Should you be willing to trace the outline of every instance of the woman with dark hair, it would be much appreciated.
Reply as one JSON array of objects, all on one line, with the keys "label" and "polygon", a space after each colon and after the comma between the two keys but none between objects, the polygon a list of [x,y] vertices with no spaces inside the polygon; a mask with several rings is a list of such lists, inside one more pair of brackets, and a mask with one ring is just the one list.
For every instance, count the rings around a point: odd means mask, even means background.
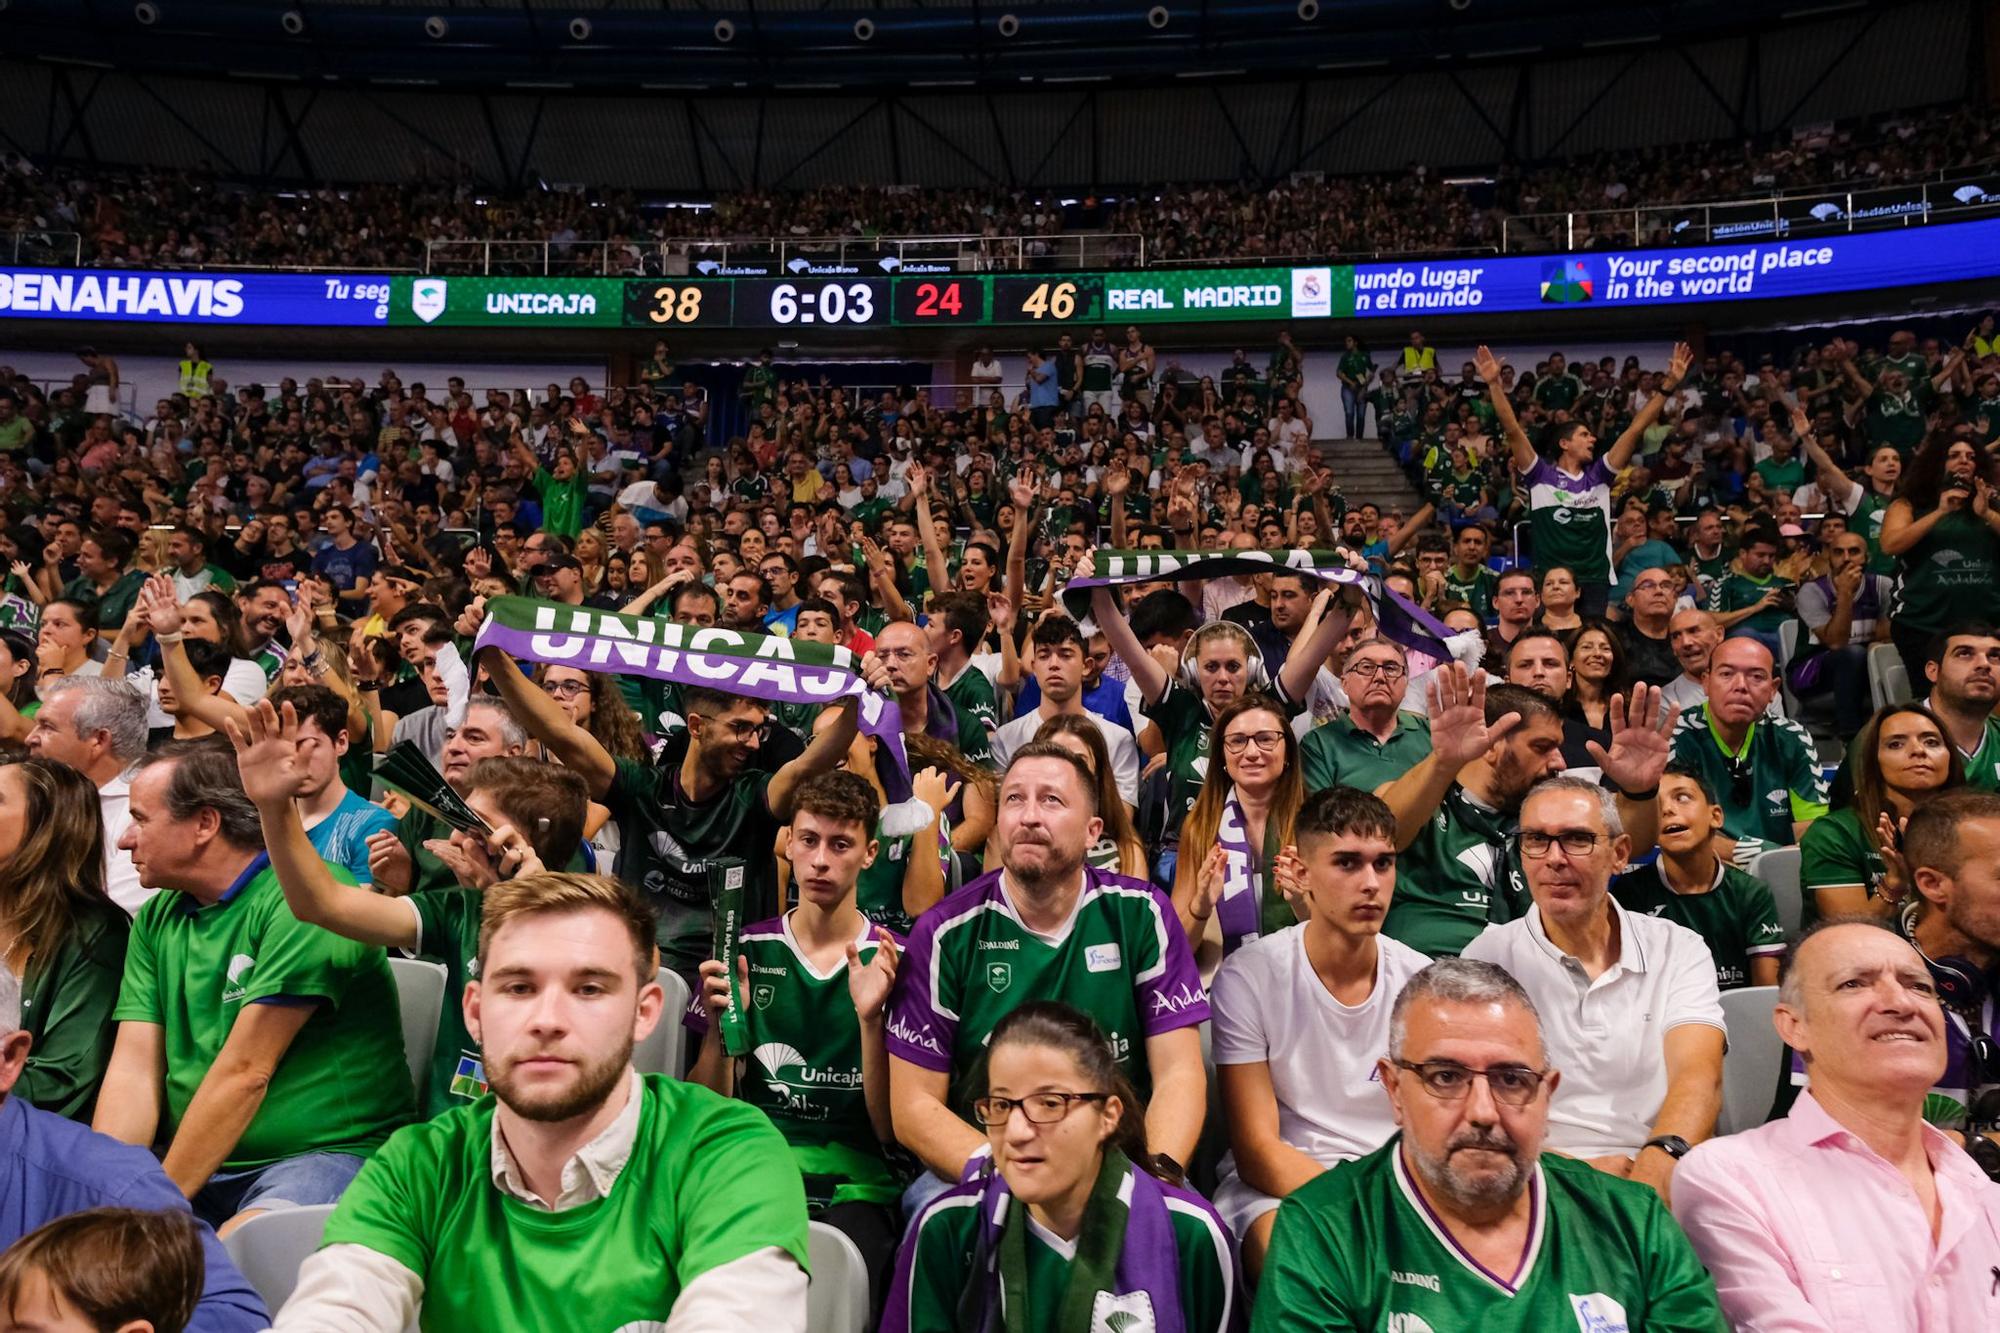
[{"label": "woman with dark hair", "polygon": [[1574,573],[1565,566],[1555,565],[1540,571],[1538,585],[1540,607],[1535,623],[1568,639],[1582,627],[1585,619],[1576,611],[1580,593]]},{"label": "woman with dark hair", "polygon": [[1092,1019],[1060,1002],[1032,1002],[1015,1009],[997,1024],[988,1043],[983,1094],[973,1102],[974,1116],[987,1130],[993,1152],[976,1177],[939,1196],[913,1223],[901,1247],[880,1333],[1058,1333],[1124,1326],[1187,1333],[1225,1333],[1242,1328],[1244,1304],[1227,1230],[1208,1202],[1159,1173],[1146,1145],[1143,1107]]},{"label": "woman with dark hair", "polygon": [[[1033,740],[1055,742],[1077,754],[1091,773],[1097,787],[1097,808],[1104,826],[1098,842],[1086,851],[1087,864],[1142,880],[1147,876],[1145,847],[1134,826],[1132,817],[1118,790],[1107,745],[1098,723],[1087,713],[1057,715],[1044,721]],[[997,865],[997,849],[989,842],[988,869]]]},{"label": "woman with dark hair", "polygon": [[1206,849],[1199,857],[1190,852],[1179,857],[1172,897],[1205,976],[1240,944],[1294,924],[1299,918],[1292,901],[1304,876],[1292,845],[1294,824],[1306,794],[1297,745],[1286,710],[1268,695],[1252,694],[1231,703],[1217,714],[1211,728],[1207,774],[1182,829],[1182,849]]},{"label": "woman with dark hair", "polygon": [[[1565,762],[1573,767],[1595,767],[1587,746],[1593,739],[1606,749],[1610,748],[1609,713],[1611,698],[1629,691],[1630,679],[1622,641],[1608,623],[1596,618],[1584,618],[1570,641],[1570,680],[1561,700],[1564,717],[1579,725],[1565,728]],[[1578,758],[1570,758],[1573,737]]]},{"label": "woman with dark hair", "polygon": [[5,940],[4,964],[22,978],[22,1026],[33,1038],[28,1060],[12,1092],[35,1106],[89,1124],[116,1033],[111,1018],[118,998],[130,928],[129,918],[106,894],[102,818],[97,787],[78,771],[58,762],[33,757],[0,765],[0,938]]},{"label": "woman with dark hair", "polygon": [[1897,858],[1882,855],[1899,842],[1902,825],[1919,804],[1965,783],[1962,759],[1935,717],[1920,704],[1894,704],[1881,709],[1860,729],[1848,750],[1853,788],[1852,802],[1812,822],[1800,842],[1804,924],[1824,918],[1860,914],[1893,919],[1912,886],[1895,869]]},{"label": "woman with dark hair", "polygon": [[39,706],[35,685],[37,669],[36,644],[19,630],[0,630],[0,746],[15,745],[24,742]]},{"label": "woman with dark hair", "polygon": [[1959,622],[2000,620],[2000,510],[1990,478],[1983,476],[1978,450],[1970,440],[1934,435],[1914,456],[1904,478],[1901,493],[1884,512],[1879,545],[1882,552],[1895,560],[1898,578],[1890,616],[1892,641],[1913,681],[1921,680],[1929,641]]}]

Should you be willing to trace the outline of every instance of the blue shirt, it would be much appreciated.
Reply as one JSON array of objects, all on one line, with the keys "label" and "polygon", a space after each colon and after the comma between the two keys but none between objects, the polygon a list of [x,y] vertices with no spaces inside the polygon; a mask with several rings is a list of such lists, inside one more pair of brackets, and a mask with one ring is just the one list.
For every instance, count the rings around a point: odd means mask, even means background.
[{"label": "blue shirt", "polygon": [[[8,1247],[25,1234],[59,1217],[98,1206],[189,1212],[189,1204],[149,1152],[96,1133],[64,1117],[34,1108],[10,1095],[0,1105],[0,1248]],[[232,1263],[211,1229],[198,1222],[207,1263],[203,1296],[188,1327],[191,1333],[253,1333],[270,1327],[270,1318],[259,1296]]]},{"label": "blue shirt", "polygon": [[352,595],[358,582],[364,586],[376,570],[379,558],[375,548],[367,543],[358,541],[344,552],[331,542],[316,552],[313,558],[313,571],[334,579],[342,595]]},{"label": "blue shirt", "polygon": [[343,867],[362,885],[372,884],[366,840],[372,833],[395,830],[397,821],[387,810],[372,804],[350,790],[332,812],[306,832],[308,839],[321,858],[331,864]]},{"label": "blue shirt", "polygon": [[1027,373],[1027,385],[1030,408],[1057,407],[1060,401],[1060,385],[1057,367],[1053,360],[1044,360],[1040,367],[1031,367]]},{"label": "blue shirt", "polygon": [[[1098,684],[1082,691],[1084,710],[1137,735],[1137,731],[1126,700],[1126,682],[1113,679],[1108,675],[1101,675]],[[1041,698],[1038,681],[1030,672],[1025,678],[1013,712],[1017,718],[1038,707]]]}]

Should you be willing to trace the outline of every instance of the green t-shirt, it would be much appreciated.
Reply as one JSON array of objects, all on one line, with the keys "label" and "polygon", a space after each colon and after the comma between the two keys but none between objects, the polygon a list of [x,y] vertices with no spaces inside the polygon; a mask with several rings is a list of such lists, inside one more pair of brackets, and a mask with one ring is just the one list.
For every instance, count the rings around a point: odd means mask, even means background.
[{"label": "green t-shirt", "polygon": [[[976,1269],[980,1201],[985,1195],[969,1191],[950,1194],[925,1211],[915,1225],[908,1267],[899,1266],[898,1280],[906,1280],[907,1333],[961,1333],[960,1304],[969,1286],[983,1277]],[[1229,1333],[1242,1327],[1240,1313],[1245,1294],[1238,1280],[1229,1240],[1215,1217],[1194,1204],[1169,1194],[1165,1201],[1176,1254],[1155,1260],[1161,1273],[1177,1272],[1179,1306],[1187,1333]],[[1022,1327],[1050,1330],[1060,1327],[1059,1315],[1077,1247],[1032,1223],[1025,1234],[1027,1311]],[[1113,1310],[1092,1329],[1153,1329],[1152,1322],[1121,1322],[1121,1313]]]},{"label": "green t-shirt", "polygon": [[1914,546],[1900,557],[1900,574],[1889,613],[1896,626],[1928,634],[1942,633],[1951,626],[1971,620],[1992,620],[2000,609],[2000,540],[1983,520],[1964,510],[1945,514]]},{"label": "green t-shirt", "polygon": [[1718,989],[1727,990],[1750,985],[1749,959],[1759,956],[1776,957],[1784,951],[1785,938],[1769,888],[1763,882],[1725,862],[1719,862],[1711,889],[1700,893],[1678,894],[1667,882],[1658,860],[1652,866],[1638,867],[1617,877],[1611,886],[1614,897],[1630,912],[1661,917],[1692,930],[1704,939],[1714,960]]},{"label": "green t-shirt", "polygon": [[1768,457],[1755,464],[1754,471],[1763,478],[1769,490],[1788,494],[1804,486],[1806,481],[1806,471],[1803,461],[1796,456],[1782,462],[1774,457]]},{"label": "green t-shirt", "polygon": [[1857,809],[1848,806],[1814,821],[1800,841],[1800,880],[1803,902],[1801,925],[1810,925],[1819,918],[1817,893],[1818,889],[1861,885],[1871,899],[1879,895],[1887,868],[1871,840],[1864,835]]},{"label": "green t-shirt", "polygon": [[806,1265],[808,1221],[799,1175],[782,1139],[761,1112],[693,1084],[654,1074],[640,1080],[643,1096],[632,1153],[606,1196],[558,1213],[534,1208],[500,1192],[492,1178],[494,1097],[489,1096],[399,1133],[362,1169],[327,1222],[322,1245],[358,1244],[394,1259],[424,1283],[420,1327],[427,1333],[462,1333],[477,1329],[641,1330],[662,1328],[683,1288],[705,1273],[775,1245]]},{"label": "green t-shirt", "polygon": [[1729,1333],[1713,1282],[1657,1192],[1556,1154],[1543,1152],[1529,1184],[1534,1219],[1519,1271],[1503,1280],[1476,1263],[1438,1223],[1402,1158],[1400,1134],[1374,1153],[1339,1165],[1295,1191],[1281,1204],[1253,1315],[1252,1333],[1323,1333],[1327,1330],[1462,1333],[1466,1330],[1607,1333]]},{"label": "green t-shirt", "polygon": [[[862,1037],[849,988],[846,959],[837,959],[829,974],[817,974],[790,933],[789,916],[749,926],[739,939],[750,974],[744,1016],[751,1053],[737,1063],[736,1096],[762,1111],[790,1145],[805,1183],[808,1208],[815,1211],[850,1202],[892,1204],[904,1186],[890,1165],[869,1117],[863,1080]],[[874,922],[864,919],[858,946],[862,966],[867,967],[880,947]],[[698,1036],[706,1034],[710,1020],[699,996],[694,997],[683,1023]]]},{"label": "green t-shirt", "polygon": [[570,539],[576,538],[581,531],[583,506],[588,494],[588,475],[579,465],[567,481],[558,480],[548,468],[538,468],[533,475],[532,484],[542,508],[543,530]]},{"label": "green t-shirt", "polygon": [[1142,707],[1142,713],[1156,725],[1166,742],[1169,786],[1167,828],[1177,830],[1189,815],[1204,782],[1209,760],[1209,737],[1212,715],[1201,695],[1177,681],[1171,681],[1158,701]]},{"label": "green t-shirt", "polygon": [[1371,792],[1384,783],[1400,777],[1432,751],[1428,717],[1400,711],[1388,741],[1380,741],[1357,725],[1346,712],[1309,732],[1299,746],[1302,772],[1308,792],[1317,792],[1341,784]]},{"label": "green t-shirt", "polygon": [[133,607],[147,577],[143,571],[129,568],[100,596],[94,583],[88,576],[80,575],[62,588],[62,598],[95,606],[100,630],[113,633],[122,627]]},{"label": "green t-shirt", "polygon": [[2000,719],[1989,715],[1985,722],[1980,744],[1973,754],[1963,757],[1966,782],[1970,785],[1991,791],[2000,791]]},{"label": "green t-shirt", "polygon": [[746,863],[744,907],[747,919],[759,920],[778,915],[774,845],[780,822],[769,810],[767,792],[771,774],[745,772],[710,800],[692,803],[681,789],[678,765],[667,767],[619,759],[612,784],[603,799],[621,828],[619,876],[642,889],[659,913],[658,938],[663,963],[691,981],[711,950],[712,906],[707,883],[708,864],[718,858],[737,857]]},{"label": "green t-shirt", "polygon": [[71,907],[76,920],[53,951],[31,958],[23,978],[20,1025],[33,1038],[27,1062],[11,1092],[41,1109],[89,1123],[112,1052],[117,1028],[111,1020],[119,999],[131,924],[124,911],[108,901]]},{"label": "green t-shirt", "polygon": [[1761,716],[1751,725],[1742,750],[1733,755],[1726,753],[1711,721],[1707,702],[1683,714],[1673,733],[1672,760],[1692,767],[1716,793],[1724,814],[1723,831],[1733,838],[1756,837],[1778,847],[1795,845],[1793,823],[1814,821],[1828,813],[1828,795],[1815,747],[1808,733],[1793,719]]},{"label": "green t-shirt", "polygon": [[[242,1171],[312,1152],[369,1154],[411,1117],[412,1091],[407,1078],[396,988],[384,952],[298,921],[288,908],[276,873],[261,853],[219,902],[202,907],[182,892],[159,892],[138,912],[127,951],[124,978],[113,1021],[158,1024],[163,1037],[167,1137],[171,1138],[245,1006],[266,1001],[313,1001],[314,1011],[278,1063],[256,1114],[219,1169]],[[355,884],[339,867],[328,867],[338,883]]]},{"label": "green t-shirt", "polygon": [[1871,487],[1864,487],[1864,494],[1848,518],[1849,529],[1860,533],[1867,543],[1869,552],[1868,572],[1893,576],[1897,571],[1896,559],[1882,551],[1880,541],[1886,512],[1893,502],[1893,497],[1881,495]]},{"label": "green t-shirt", "polygon": [[[912,848],[918,835],[888,836],[878,830],[876,837],[878,846],[875,860],[861,871],[856,884],[856,906],[868,919],[900,936],[907,936],[915,922],[904,906],[904,881],[912,862]],[[941,857],[949,857],[948,820],[936,852]]]},{"label": "green t-shirt", "polygon": [[1583,391],[1582,383],[1573,375],[1565,373],[1545,376],[1535,384],[1533,392],[1534,401],[1551,411],[1566,411],[1574,406]]},{"label": "green t-shirt", "polygon": [[1517,817],[1490,809],[1455,783],[1414,841],[1399,853],[1395,886],[1382,933],[1432,957],[1457,955],[1491,922],[1503,922],[1517,918],[1530,898],[1520,868],[1515,832]]},{"label": "green t-shirt", "polygon": [[774,367],[759,363],[751,363],[744,371],[740,383],[740,395],[753,408],[775,400],[776,371]]},{"label": "green t-shirt", "polygon": [[1495,616],[1494,601],[1500,576],[1485,565],[1478,566],[1469,577],[1461,575],[1455,563],[1447,566],[1444,576],[1445,595],[1448,599],[1463,601],[1483,620],[1490,620]]},{"label": "green t-shirt", "polygon": [[962,720],[970,716],[987,733],[990,753],[990,737],[999,725],[997,696],[993,684],[978,667],[968,662],[956,679],[940,686]]},{"label": "green t-shirt", "polygon": [[1863,420],[1863,435],[1871,446],[1892,445],[1898,449],[1906,463],[1924,437],[1927,427],[1924,396],[1915,390],[1893,395],[1878,389],[1868,400]]},{"label": "green t-shirt", "polygon": [[[1732,570],[1711,585],[1707,609],[1712,613],[1727,613],[1753,606],[1775,587],[1785,586],[1785,582],[1773,574],[1760,578]],[[1742,626],[1767,634],[1776,634],[1792,614],[1780,606],[1773,605],[1739,622]]]},{"label": "green t-shirt", "polygon": [[439,1019],[437,1038],[420,1105],[424,1118],[432,1118],[484,1096],[488,1089],[480,1047],[470,1034],[464,1021],[462,999],[467,982],[479,979],[477,949],[483,903],[482,892],[457,887],[413,893],[406,899],[417,912],[420,924],[419,955],[446,966],[445,1000]]}]

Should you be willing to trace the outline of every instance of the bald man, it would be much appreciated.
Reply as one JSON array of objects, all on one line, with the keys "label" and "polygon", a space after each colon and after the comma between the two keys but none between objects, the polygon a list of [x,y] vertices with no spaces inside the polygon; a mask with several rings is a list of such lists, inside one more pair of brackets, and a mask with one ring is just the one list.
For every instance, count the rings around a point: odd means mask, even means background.
[{"label": "bald man", "polygon": [[1805,729],[1787,717],[1771,717],[1767,713],[1780,684],[1770,651],[1758,640],[1739,636],[1723,640],[1711,652],[1702,705],[1683,713],[1673,737],[1673,760],[1699,773],[1718,794],[1724,814],[1722,834],[1737,841],[1755,838],[1768,845],[1793,846],[1809,823],[1827,812],[1828,799],[1814,744]]}]

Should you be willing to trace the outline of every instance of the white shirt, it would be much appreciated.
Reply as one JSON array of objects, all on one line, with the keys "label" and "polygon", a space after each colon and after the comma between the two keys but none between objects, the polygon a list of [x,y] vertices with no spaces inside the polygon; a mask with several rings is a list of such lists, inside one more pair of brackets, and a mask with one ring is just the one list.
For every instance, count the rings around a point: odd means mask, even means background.
[{"label": "white shirt", "polygon": [[1396,1126],[1375,1062],[1388,1053],[1390,1010],[1400,989],[1431,960],[1396,940],[1378,935],[1374,988],[1358,1006],[1338,1001],[1313,969],[1305,948],[1306,923],[1300,923],[1241,946],[1224,961],[1211,986],[1213,1057],[1216,1065],[1267,1064],[1276,1097],[1280,1140],[1327,1167],[1375,1151],[1394,1134]]},{"label": "white shirt", "polygon": [[[1143,761],[1135,738],[1129,730],[1096,714],[1086,711],[1083,715],[1096,725],[1106,743],[1111,759],[1114,779],[1121,797],[1128,806],[1136,807],[1138,778]],[[1054,712],[1045,716],[1038,706],[998,728],[992,738],[993,763],[999,769],[1004,770],[1013,753],[1033,740],[1042,725]]]},{"label": "white shirt", "polygon": [[109,896],[130,915],[134,915],[158,891],[142,888],[130,854],[116,845],[131,822],[129,807],[130,783],[134,770],[130,768],[99,788],[100,806],[104,828],[106,885]]},{"label": "white shirt", "polygon": [[1579,962],[1556,947],[1547,937],[1538,908],[1511,923],[1490,925],[1462,952],[1464,958],[1500,965],[1519,981],[1539,1009],[1549,1065],[1563,1074],[1549,1111],[1547,1147],[1576,1156],[1635,1155],[1643,1146],[1669,1089],[1662,1044],[1667,1031],[1684,1024],[1705,1024],[1726,1032],[1711,952],[1700,934],[1662,918],[1632,914],[1607,896],[1620,931],[1620,959],[1592,982]]},{"label": "white shirt", "polygon": [[[423,1280],[396,1260],[361,1244],[345,1243],[319,1250],[301,1265],[297,1287],[272,1327],[280,1333],[397,1333],[414,1326],[422,1305]],[[790,1256],[774,1245],[703,1273],[682,1288],[662,1333],[805,1333],[807,1276]],[[527,1188],[495,1116],[492,1134],[491,1182],[495,1188],[528,1207],[545,1212],[563,1212],[609,1195],[635,1146],[643,1094],[638,1073],[631,1072],[627,1104],[612,1122],[563,1166],[560,1194],[553,1209]]]}]

